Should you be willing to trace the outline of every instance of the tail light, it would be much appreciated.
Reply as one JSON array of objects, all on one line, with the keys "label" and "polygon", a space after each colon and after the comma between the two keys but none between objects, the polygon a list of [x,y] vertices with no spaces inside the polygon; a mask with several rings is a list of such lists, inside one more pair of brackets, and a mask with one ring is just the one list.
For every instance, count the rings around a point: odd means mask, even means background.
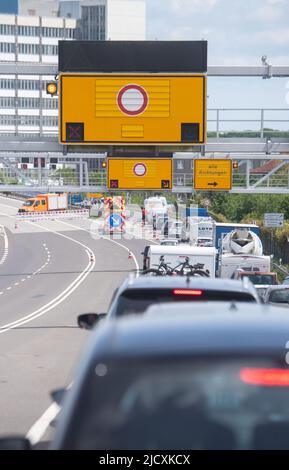
[{"label": "tail light", "polygon": [[184,289],[174,289],[173,291],[173,295],[178,296],[201,296],[203,295],[203,291],[202,290]]},{"label": "tail light", "polygon": [[256,368],[245,368],[240,370],[240,378],[242,382],[253,385],[268,386],[284,386],[289,387],[289,370],[278,369]]}]

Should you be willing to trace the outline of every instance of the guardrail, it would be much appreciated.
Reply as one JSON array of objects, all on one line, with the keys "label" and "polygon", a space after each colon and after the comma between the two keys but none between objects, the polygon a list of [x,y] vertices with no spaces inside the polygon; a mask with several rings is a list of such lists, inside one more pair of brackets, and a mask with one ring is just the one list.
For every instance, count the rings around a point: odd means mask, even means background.
[{"label": "guardrail", "polygon": [[[283,137],[289,137],[289,128],[288,107],[286,108],[207,108],[207,136],[219,138],[229,137],[241,137],[245,135],[250,138]],[[47,125],[46,120],[47,116],[34,116],[34,124],[25,124],[25,118],[30,116],[25,116],[12,115],[7,113],[0,116],[0,136],[7,137],[17,136],[29,139],[37,137],[57,137],[58,133],[58,113],[53,116],[54,121]],[[39,98],[39,108],[43,108],[47,98]],[[14,106],[10,108],[4,108],[8,111],[18,109],[22,112],[30,108],[18,108]],[[52,99],[57,101],[57,97]]]},{"label": "guardrail", "polygon": [[[289,127],[288,108],[213,108],[207,110],[208,136],[212,137],[221,138],[241,137],[245,135],[249,138],[262,138],[285,137],[289,138]],[[276,126],[277,125],[283,127],[283,129],[272,129],[271,126]],[[254,128],[255,129],[251,129],[252,123]]]}]

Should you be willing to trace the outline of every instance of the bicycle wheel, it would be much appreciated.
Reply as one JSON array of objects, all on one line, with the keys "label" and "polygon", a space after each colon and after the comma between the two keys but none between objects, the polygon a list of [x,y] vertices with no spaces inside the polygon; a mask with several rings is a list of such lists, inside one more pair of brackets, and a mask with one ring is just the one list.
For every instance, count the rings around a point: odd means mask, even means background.
[{"label": "bicycle wheel", "polygon": [[187,275],[191,276],[206,277],[210,277],[209,274],[204,271],[200,270],[190,270],[192,271],[187,274]]},{"label": "bicycle wheel", "polygon": [[142,275],[145,275],[150,274],[156,276],[164,276],[166,273],[163,271],[159,271],[161,270],[150,268],[152,269],[148,269],[142,272]]}]

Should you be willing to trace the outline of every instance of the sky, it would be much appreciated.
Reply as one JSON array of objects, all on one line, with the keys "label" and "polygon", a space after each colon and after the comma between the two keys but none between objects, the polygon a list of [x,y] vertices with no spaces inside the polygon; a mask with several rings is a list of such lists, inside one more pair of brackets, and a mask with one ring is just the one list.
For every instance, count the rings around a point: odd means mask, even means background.
[{"label": "sky", "polygon": [[[193,40],[206,39],[208,43],[208,65],[261,65],[261,57],[266,54],[271,65],[289,65],[289,0],[147,0],[147,38],[162,40]],[[276,108],[285,108],[289,110],[289,79],[274,78],[270,80],[247,78],[208,78],[208,108],[222,107],[237,108],[253,107]]]},{"label": "sky", "polygon": [[0,0],[0,13],[17,13],[18,0]]}]

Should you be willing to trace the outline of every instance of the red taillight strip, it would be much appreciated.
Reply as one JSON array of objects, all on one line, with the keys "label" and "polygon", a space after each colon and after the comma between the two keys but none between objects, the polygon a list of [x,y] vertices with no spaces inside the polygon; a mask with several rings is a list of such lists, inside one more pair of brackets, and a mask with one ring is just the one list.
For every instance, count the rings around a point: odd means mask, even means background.
[{"label": "red taillight strip", "polygon": [[289,370],[277,369],[253,368],[245,368],[240,370],[240,379],[245,383],[254,385],[269,386],[289,386]]},{"label": "red taillight strip", "polygon": [[179,296],[201,296],[203,295],[203,291],[202,290],[184,289],[174,289],[173,292],[174,295]]}]

